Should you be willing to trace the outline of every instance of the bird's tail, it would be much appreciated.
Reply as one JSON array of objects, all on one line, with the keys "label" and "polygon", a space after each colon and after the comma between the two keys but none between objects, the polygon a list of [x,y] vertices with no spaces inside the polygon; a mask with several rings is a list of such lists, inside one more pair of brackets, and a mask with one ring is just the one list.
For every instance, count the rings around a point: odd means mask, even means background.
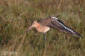
[{"label": "bird's tail", "polygon": [[83,37],[77,32],[74,32],[74,36],[75,35],[79,37]]},{"label": "bird's tail", "polygon": [[70,28],[66,27],[65,30],[66,31],[73,35],[73,36],[82,37],[79,33]]}]

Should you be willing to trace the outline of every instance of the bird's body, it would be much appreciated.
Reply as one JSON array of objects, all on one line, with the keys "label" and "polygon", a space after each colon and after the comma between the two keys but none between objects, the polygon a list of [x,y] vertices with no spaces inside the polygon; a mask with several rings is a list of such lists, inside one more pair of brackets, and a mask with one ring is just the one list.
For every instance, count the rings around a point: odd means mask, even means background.
[{"label": "bird's body", "polygon": [[49,31],[51,27],[52,28],[57,29],[63,31],[61,32],[66,32],[72,34],[72,35],[76,35],[76,36],[80,37],[81,35],[75,31],[65,25],[62,21],[55,17],[51,17],[49,18],[43,19],[39,21],[40,22],[34,21],[33,24],[29,27],[28,31],[29,30],[34,27],[34,29],[35,27],[38,32],[40,32],[45,33]]},{"label": "bird's body", "polygon": [[46,33],[47,32],[50,30],[50,27],[37,23],[36,27],[35,27],[38,32]]}]

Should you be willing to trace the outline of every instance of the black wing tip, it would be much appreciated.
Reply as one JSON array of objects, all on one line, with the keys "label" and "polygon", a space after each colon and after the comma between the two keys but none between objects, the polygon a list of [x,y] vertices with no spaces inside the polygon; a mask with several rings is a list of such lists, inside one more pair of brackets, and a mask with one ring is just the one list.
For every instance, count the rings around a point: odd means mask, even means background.
[{"label": "black wing tip", "polygon": [[75,35],[80,38],[82,38],[82,35],[77,32],[75,32]]}]

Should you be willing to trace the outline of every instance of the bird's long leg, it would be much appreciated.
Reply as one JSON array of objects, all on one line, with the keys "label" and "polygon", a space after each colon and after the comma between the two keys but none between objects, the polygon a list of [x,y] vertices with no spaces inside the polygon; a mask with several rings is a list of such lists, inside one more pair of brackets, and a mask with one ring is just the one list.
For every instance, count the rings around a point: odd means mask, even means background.
[{"label": "bird's long leg", "polygon": [[43,33],[43,39],[44,43],[43,41],[44,49],[46,45],[46,33]]},{"label": "bird's long leg", "polygon": [[44,39],[45,41],[46,39],[46,33],[43,33]]},{"label": "bird's long leg", "polygon": [[45,47],[47,46],[46,41],[46,33],[43,33],[44,40],[43,45],[44,45],[43,48],[44,48],[43,51],[43,55],[41,56],[45,56],[47,48]]}]

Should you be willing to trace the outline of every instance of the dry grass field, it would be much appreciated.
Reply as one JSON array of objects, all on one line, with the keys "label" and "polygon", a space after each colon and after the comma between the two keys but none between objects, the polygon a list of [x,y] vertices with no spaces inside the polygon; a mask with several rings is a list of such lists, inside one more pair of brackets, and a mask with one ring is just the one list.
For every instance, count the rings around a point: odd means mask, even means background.
[{"label": "dry grass field", "polygon": [[[0,56],[85,56],[85,0],[0,0]],[[35,20],[43,19],[48,17],[51,16],[57,16],[57,14],[59,19],[63,20],[64,23],[72,28],[78,32],[82,35],[82,38],[80,39],[76,37],[70,35],[66,33],[63,33],[57,30],[51,29],[52,30],[47,33],[47,40],[44,40],[43,35],[42,33],[38,33],[35,29],[31,29],[33,30],[27,33],[25,31],[32,23]]]}]

